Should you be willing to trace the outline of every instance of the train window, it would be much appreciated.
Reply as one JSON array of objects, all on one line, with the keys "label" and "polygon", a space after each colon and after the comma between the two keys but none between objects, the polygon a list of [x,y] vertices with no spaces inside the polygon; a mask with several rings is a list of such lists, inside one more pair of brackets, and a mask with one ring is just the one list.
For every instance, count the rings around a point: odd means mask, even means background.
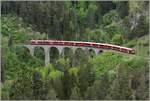
[{"label": "train window", "polygon": [[121,52],[124,52],[124,50],[125,49],[121,48]]},{"label": "train window", "polygon": [[38,44],[36,40],[33,44]]},{"label": "train window", "polygon": [[48,40],[48,44],[51,44],[50,40],[49,42]]},{"label": "train window", "polygon": [[62,43],[58,41],[57,40],[57,44],[60,45]]},{"label": "train window", "polygon": [[77,47],[79,43],[76,43],[76,45]]},{"label": "train window", "polygon": [[55,45],[58,45],[58,42],[56,40]]},{"label": "train window", "polygon": [[65,45],[69,45],[69,42],[65,42]]},{"label": "train window", "polygon": [[81,43],[76,43],[76,46],[79,46],[80,44]]},{"label": "train window", "polygon": [[59,45],[63,45],[63,42],[59,42]]},{"label": "train window", "polygon": [[46,43],[47,44],[48,44],[47,40]]},{"label": "train window", "polygon": [[90,46],[90,44],[89,43],[85,43],[85,46]]},{"label": "train window", "polygon": [[111,48],[114,50],[118,50],[118,48],[114,46]]},{"label": "train window", "polygon": [[104,45],[100,45],[97,47],[101,48],[104,48]]},{"label": "train window", "polygon": [[63,45],[63,42],[59,42],[60,45]]},{"label": "train window", "polygon": [[104,45],[103,48],[107,49],[108,48],[107,45]]},{"label": "train window", "polygon": [[38,44],[42,44],[42,42],[38,41]]},{"label": "train window", "polygon": [[118,47],[115,48],[117,49],[115,50],[120,51],[120,48]]},{"label": "train window", "polygon": [[46,44],[45,40],[44,43],[43,41],[44,45]]},{"label": "train window", "polygon": [[121,48],[121,52],[129,53],[129,51],[127,49]]},{"label": "train window", "polygon": [[96,44],[92,44],[92,46],[95,46],[93,47],[98,48],[98,45]]},{"label": "train window", "polygon": [[65,45],[64,41],[63,43],[62,41],[62,45]]},{"label": "train window", "polygon": [[72,42],[69,44],[72,46],[75,44]]},{"label": "train window", "polygon": [[112,47],[107,45],[107,49],[112,49],[110,48]]},{"label": "train window", "polygon": [[80,43],[80,46],[84,46],[84,43]]}]

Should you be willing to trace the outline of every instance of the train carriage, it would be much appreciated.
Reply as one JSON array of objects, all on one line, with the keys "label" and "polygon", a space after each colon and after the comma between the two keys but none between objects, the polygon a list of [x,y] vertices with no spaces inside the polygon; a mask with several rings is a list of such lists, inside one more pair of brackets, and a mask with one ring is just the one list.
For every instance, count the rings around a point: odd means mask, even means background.
[{"label": "train carriage", "polygon": [[30,41],[31,45],[62,45],[66,46],[64,45],[69,46],[75,46],[90,47],[97,48],[108,49],[117,51],[126,53],[131,54],[135,54],[135,50],[130,48],[123,47],[115,45],[108,44],[98,43],[92,42],[88,42],[74,41],[69,41],[55,40],[32,40]]}]

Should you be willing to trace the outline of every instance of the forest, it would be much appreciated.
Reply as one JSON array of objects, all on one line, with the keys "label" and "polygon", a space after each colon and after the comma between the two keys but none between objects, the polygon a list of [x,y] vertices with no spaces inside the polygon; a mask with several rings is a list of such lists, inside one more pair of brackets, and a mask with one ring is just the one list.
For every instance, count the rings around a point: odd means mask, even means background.
[{"label": "forest", "polygon": [[[149,1],[140,0],[142,1],[119,1],[114,0],[110,1],[1,1],[1,24],[0,22],[1,30],[1,99],[4,100],[149,100]],[[64,54],[59,55],[59,51],[55,48],[52,48],[50,52],[50,60],[48,65],[44,65],[44,49],[36,46],[34,56],[31,56],[28,49],[24,47],[16,47],[16,45],[23,44],[29,44],[30,40],[37,40],[60,40],[105,43],[122,46],[135,49],[136,53],[134,54],[129,54],[113,51],[104,51],[98,55],[93,52],[86,52],[80,48],[76,50],[75,54],[73,54],[71,49],[65,49]]]}]

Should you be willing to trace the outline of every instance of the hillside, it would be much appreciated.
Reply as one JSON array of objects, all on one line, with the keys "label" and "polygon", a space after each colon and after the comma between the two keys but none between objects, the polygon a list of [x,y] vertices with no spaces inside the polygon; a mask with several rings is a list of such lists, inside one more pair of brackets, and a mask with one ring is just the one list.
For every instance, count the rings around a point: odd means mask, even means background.
[{"label": "hillside", "polygon": [[[49,1],[32,3],[34,2],[16,2],[18,1],[10,2],[2,2],[1,28],[2,38],[2,66],[1,70],[2,78],[2,87],[1,92],[2,100],[148,100],[149,98],[149,56],[149,41],[148,28],[149,20],[147,15],[147,2],[134,2],[130,1],[106,2],[101,1],[99,2],[83,2],[80,1],[76,2],[71,1],[61,2],[55,2]],[[35,53],[33,57],[29,54],[29,50],[24,47],[15,47],[19,44],[29,44],[30,39],[45,39],[68,40],[73,40],[97,42],[109,43],[136,49],[136,54],[128,54],[112,51],[105,51],[98,55],[78,49],[73,55],[72,50],[66,49],[63,55],[59,55],[57,48],[52,48],[50,52],[50,60],[48,65],[44,66],[44,50],[41,48],[36,48]],[[138,19],[138,14],[140,15]]]}]

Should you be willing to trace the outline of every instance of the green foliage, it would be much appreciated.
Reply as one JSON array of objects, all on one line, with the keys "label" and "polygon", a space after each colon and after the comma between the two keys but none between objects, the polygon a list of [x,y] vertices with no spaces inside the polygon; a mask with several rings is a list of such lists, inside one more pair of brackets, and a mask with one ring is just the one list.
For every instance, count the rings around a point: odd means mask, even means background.
[{"label": "green foliage", "polygon": [[133,14],[134,14],[138,12],[139,12],[144,9],[144,3],[146,2],[136,1],[129,1],[129,9],[130,7],[129,12]]},{"label": "green foliage", "polygon": [[43,81],[50,78],[53,79],[58,78],[56,77],[60,77],[64,74],[60,71],[55,69],[52,65],[53,64],[50,64],[44,67],[40,67],[35,69],[35,71],[37,71],[41,77],[42,82]]},{"label": "green foliage", "polygon": [[60,58],[60,59],[56,61],[56,68],[61,71],[64,71],[68,69],[69,67],[69,60],[67,59],[65,60],[64,58]]},{"label": "green foliage", "polygon": [[[4,37],[9,37],[11,34],[13,42],[16,43],[22,43],[27,42],[31,39],[40,39],[38,38],[42,39],[46,39],[46,35],[45,34],[41,35],[37,32],[33,32],[31,29],[31,27],[27,27],[27,26],[24,22],[23,24],[22,18],[16,17],[17,16],[13,14],[9,14],[5,16],[2,16],[1,18],[1,22],[2,20],[1,27],[1,32]],[[34,35],[35,34],[37,35]]]},{"label": "green foliage", "polygon": [[5,100],[9,100],[9,94],[11,91],[11,86],[13,82],[12,80],[10,80],[6,81],[2,86],[1,84],[1,99]]},{"label": "green foliage", "polygon": [[132,31],[133,34],[131,35],[135,35],[130,37],[132,38],[134,37],[137,36],[135,37],[140,37],[144,35],[147,35],[149,32],[149,22],[148,24],[146,16],[140,16],[138,24]]},{"label": "green foliage", "polygon": [[88,13],[88,9],[86,9],[85,2],[86,1],[82,1],[78,4],[80,5],[77,5],[78,9],[77,10],[77,14],[79,18],[82,23],[86,22],[86,18]]},{"label": "green foliage", "polygon": [[36,36],[33,36],[33,31],[23,23],[21,18],[19,18],[12,14],[8,14],[10,15],[3,16],[1,17],[2,23],[1,22],[2,30],[1,29],[3,37],[2,40],[2,46],[3,58],[4,66],[6,71],[5,76],[6,74],[5,79],[6,79],[10,80],[16,78],[18,74],[18,73],[22,71],[24,67],[27,68],[31,67],[30,68],[32,69],[37,66],[37,67],[41,65],[40,62],[40,60],[36,58],[32,58],[30,55],[28,50],[22,47],[15,47],[16,43],[24,43],[29,41],[32,37],[36,39],[45,37],[44,34],[42,35],[36,33]]},{"label": "green foliage", "polygon": [[143,37],[137,39],[137,38],[131,41],[130,41],[126,44],[124,45],[127,47],[131,47],[135,48],[136,52],[137,55],[143,57],[147,58],[149,55],[149,46],[148,48],[149,42],[149,36],[148,35],[144,35]]},{"label": "green foliage", "polygon": [[118,11],[112,10],[110,12],[105,14],[103,17],[103,23],[106,25],[108,25],[112,23],[113,22],[117,22],[115,21],[119,20],[119,16],[117,12]]},{"label": "green foliage", "polygon": [[125,62],[127,63],[125,63],[127,66],[127,68],[128,66],[131,71],[133,70],[137,70],[135,69],[140,68],[141,69],[146,67],[147,65],[148,67],[147,61],[145,59],[139,58],[134,58],[132,59]]},{"label": "green foliage", "polygon": [[112,52],[106,52],[92,59],[91,62],[93,64],[96,74],[97,78],[99,78],[104,74],[110,70],[116,70],[117,68],[117,67],[122,60],[120,59],[122,59],[122,55],[118,53],[119,54]]},{"label": "green foliage", "polygon": [[123,42],[123,38],[121,34],[115,34],[112,39],[112,42],[117,45],[121,45]]},{"label": "green foliage", "polygon": [[137,44],[137,40],[135,39],[136,40],[129,41],[125,46],[129,47],[133,47]]},{"label": "green foliage", "polygon": [[70,100],[80,100],[81,99],[79,91],[80,90],[76,87],[75,86],[72,90],[70,98]]},{"label": "green foliage", "polygon": [[127,3],[130,3],[126,1],[124,2],[120,2],[116,1],[117,7],[116,7],[120,17],[123,18],[127,16],[128,16],[129,12],[129,4]]},{"label": "green foliage", "polygon": [[1,25],[2,33],[4,36],[9,36],[9,33],[12,32],[17,28],[19,28],[19,24],[16,23],[17,19],[16,21],[17,18],[13,16],[13,17],[12,19],[12,15],[8,15],[7,17],[3,17],[2,15],[1,21],[2,21]]},{"label": "green foliage", "polygon": [[93,3],[92,5],[92,2],[89,6],[89,9],[96,10],[97,8],[97,6]]},{"label": "green foliage", "polygon": [[40,60],[39,63],[40,61],[41,66],[44,66],[45,62],[44,61],[45,57],[44,50],[42,47],[35,47],[34,52],[35,50],[34,56]]},{"label": "green foliage", "polygon": [[[14,47],[11,49],[5,46],[3,47],[2,48],[4,55],[2,56],[3,58],[5,70],[6,70],[5,74],[5,76],[6,74],[5,79],[11,80],[17,77],[18,73],[21,73],[19,72],[24,71],[24,68],[28,68],[28,69],[30,68],[31,70],[37,66],[39,66],[40,65],[38,61],[38,59],[31,58],[31,57],[26,49],[22,48],[17,48],[15,49]],[[31,64],[33,64],[32,66],[34,67],[30,67]],[[14,51],[15,50],[17,51]]]},{"label": "green foliage", "polygon": [[31,90],[32,86],[31,85],[32,83],[31,78],[32,80],[31,76],[32,70],[25,68],[24,67],[24,71],[20,72],[17,79],[14,81],[11,87],[11,91],[9,95],[10,99],[19,99],[17,100],[21,99],[19,100],[24,99],[32,99],[32,88]]},{"label": "green foliage", "polygon": [[[102,76],[100,80],[96,80],[93,85],[88,88],[85,94],[86,94],[86,99],[94,100],[99,99],[106,99],[106,96],[109,90],[110,83],[108,74],[106,74]],[[90,93],[93,92],[92,94]]]},{"label": "green foliage", "polygon": [[118,99],[116,100],[123,99],[130,99],[128,100],[133,99],[131,97],[132,93],[132,89],[130,88],[128,84],[129,84],[128,74],[127,73],[125,69],[123,68],[126,68],[121,66],[118,70],[118,75],[116,79],[112,85],[112,87],[110,91],[110,95],[111,99]]},{"label": "green foliage", "polygon": [[76,76],[77,76],[78,70],[80,70],[76,67],[73,67],[69,69],[70,76],[72,74]]},{"label": "green foliage", "polygon": [[[95,100],[143,100],[148,99],[149,91],[148,92],[149,84],[149,79],[148,77],[149,73],[148,62],[149,48],[148,50],[149,40],[147,35],[149,24],[149,19],[147,15],[148,2],[130,1],[121,2],[117,1],[109,2],[70,1],[60,2],[55,2],[52,1],[48,2],[2,2],[1,32],[3,37],[2,40],[2,65],[4,69],[4,76],[6,81],[2,85],[2,100],[70,100],[88,100],[86,99]],[[136,51],[136,55],[131,55],[122,53],[110,52],[105,51],[101,54],[90,59],[89,53],[84,51],[80,48],[76,50],[75,54],[69,50],[64,53],[65,56],[61,56],[56,48],[51,49],[50,54],[51,64],[44,66],[44,58],[43,49],[36,49],[35,57],[31,57],[28,49],[21,47],[15,47],[16,44],[27,44],[32,39],[53,39],[74,40],[109,43],[116,44],[122,46],[133,47]]]},{"label": "green foliage", "polygon": [[84,30],[86,30],[85,35],[85,37],[87,40],[93,42],[91,41],[98,42],[109,42],[109,38],[107,37],[108,33],[103,29],[101,28],[93,30],[91,30],[88,28],[86,29]]},{"label": "green foliage", "polygon": [[[108,37],[112,40],[114,37],[119,36],[122,38],[120,39],[121,42],[121,39],[122,39],[122,43],[119,44],[123,44],[123,38],[125,31],[120,24],[117,23],[117,22],[113,22],[113,23],[111,23],[110,25],[108,25],[104,28],[108,34]],[[117,34],[117,35],[116,34]],[[116,35],[116,36],[115,35]]]},{"label": "green foliage", "polygon": [[57,70],[53,71],[49,74],[49,77],[54,78],[59,77],[63,75],[63,73]]},{"label": "green foliage", "polygon": [[[111,99],[143,99],[142,96],[137,95],[139,94],[143,94],[143,96],[147,96],[147,91],[145,87],[147,87],[146,85],[147,77],[144,77],[148,74],[146,72],[148,69],[148,64],[147,62],[143,62],[141,61],[145,61],[138,57],[134,58],[130,60],[124,64],[119,66],[118,71],[118,75],[116,79],[113,83],[113,85],[110,91],[112,92],[110,93]],[[138,89],[141,89],[141,92],[138,91]],[[142,77],[143,81],[140,80]],[[141,87],[142,85],[142,89]],[[141,83],[142,82],[144,83]]]},{"label": "green foliage", "polygon": [[88,86],[92,85],[95,79],[95,74],[92,68],[92,65],[88,63],[87,64],[82,66],[82,67],[79,68],[78,76],[77,81],[78,79],[78,88],[79,86],[81,97],[82,95],[84,99],[85,95],[84,94],[87,89]]},{"label": "green foliage", "polygon": [[51,64],[48,65],[44,67],[40,67],[35,69],[35,71],[36,71],[41,75],[41,79],[44,80],[46,80],[51,70],[53,70],[53,68]]},{"label": "green foliage", "polygon": [[[3,36],[7,36],[7,37],[11,35],[12,35],[14,41],[15,39],[17,43],[19,41],[20,42],[24,42],[28,39],[29,39],[28,35],[24,33],[24,29],[20,26],[22,26],[21,19],[22,18],[18,18],[12,15],[8,15],[7,17],[2,17],[1,22],[2,20],[2,26],[1,24],[2,28],[2,34]],[[20,29],[21,30],[16,30],[16,29]]]}]

